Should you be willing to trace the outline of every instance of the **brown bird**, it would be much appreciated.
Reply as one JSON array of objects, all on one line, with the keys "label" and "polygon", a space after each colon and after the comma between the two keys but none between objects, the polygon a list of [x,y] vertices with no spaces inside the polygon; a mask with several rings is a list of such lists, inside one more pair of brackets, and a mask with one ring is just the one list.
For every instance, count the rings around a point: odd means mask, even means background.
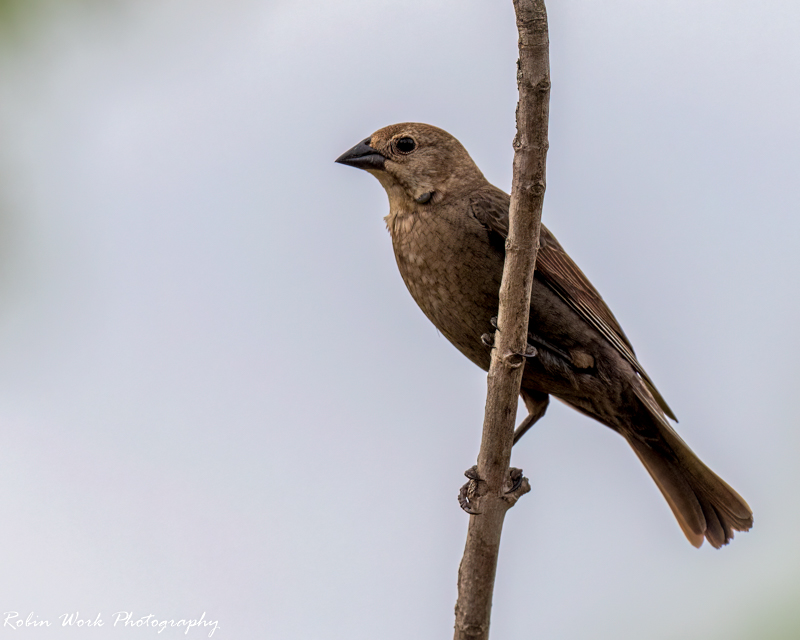
[{"label": "brown bird", "polygon": [[[657,484],[690,542],[698,548],[706,538],[716,549],[728,543],[736,531],[749,531],[754,520],[748,504],[692,452],[666,419],[676,418],[636,358],[631,344],[600,295],[546,227],[542,226],[531,301],[528,341],[537,354],[526,360],[521,393],[529,414],[515,433],[515,441],[545,413],[550,394],[624,436]],[[496,320],[508,227],[509,195],[489,183],[459,141],[440,128],[418,123],[402,123],[381,129],[339,157],[336,162],[366,170],[377,178],[388,194],[390,209],[386,221],[400,273],[411,294],[426,316],[455,347],[485,371],[489,368],[491,347],[482,339]]]}]

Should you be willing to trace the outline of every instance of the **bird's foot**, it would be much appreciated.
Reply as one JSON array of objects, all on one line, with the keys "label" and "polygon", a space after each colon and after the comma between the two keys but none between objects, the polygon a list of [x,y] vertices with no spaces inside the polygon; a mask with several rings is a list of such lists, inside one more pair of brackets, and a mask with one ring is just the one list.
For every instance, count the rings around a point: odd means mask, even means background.
[{"label": "bird's foot", "polygon": [[[464,472],[469,481],[461,487],[458,498],[461,508],[466,512],[472,515],[478,515],[482,512],[476,510],[476,502],[485,492],[485,482],[479,477],[476,465]],[[521,469],[510,467],[502,496],[512,507],[521,496],[530,491],[530,486],[527,478],[525,478]]]},{"label": "bird's foot", "polygon": [[482,334],[480,339],[483,344],[488,347],[493,348],[495,343],[495,333],[499,331],[497,320],[497,316],[493,316],[490,320],[490,324],[495,330],[494,332]]},{"label": "bird's foot", "polygon": [[473,501],[479,497],[478,493],[479,485],[483,482],[480,478],[477,472],[477,465],[474,465],[463,473],[468,478],[468,482],[461,487],[458,497],[459,504],[464,511],[471,515],[478,515],[481,513],[474,509]]},{"label": "bird's foot", "polygon": [[504,493],[505,495],[516,492],[522,485],[524,478],[522,469],[510,467],[509,472],[509,477],[506,483],[507,485],[510,484],[510,486]]},{"label": "bird's foot", "polygon": [[519,498],[530,491],[531,489],[528,479],[524,477],[522,469],[511,467],[509,470],[509,476],[505,485],[508,489],[504,490],[503,499],[509,503],[509,507],[514,505]]},{"label": "bird's foot", "polygon": [[526,346],[525,353],[517,354],[526,358],[532,358],[537,356],[538,352],[535,347],[528,343]]},{"label": "bird's foot", "polygon": [[[494,316],[490,318],[490,323],[495,330],[493,333],[486,333],[481,335],[481,342],[488,347],[494,347],[495,341],[495,333],[499,333],[500,331],[498,324],[498,316]],[[538,353],[537,349],[529,343],[526,343],[525,352],[516,354],[525,358],[530,358],[535,357]]]}]

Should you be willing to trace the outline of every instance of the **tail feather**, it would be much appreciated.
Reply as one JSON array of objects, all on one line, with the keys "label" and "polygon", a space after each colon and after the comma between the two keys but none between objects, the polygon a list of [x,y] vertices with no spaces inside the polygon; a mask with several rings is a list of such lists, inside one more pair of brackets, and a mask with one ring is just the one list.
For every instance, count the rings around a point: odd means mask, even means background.
[{"label": "tail feather", "polygon": [[642,438],[633,433],[626,438],[658,486],[671,508],[688,540],[696,547],[701,546],[705,538],[715,549],[725,545],[734,537],[734,531],[747,531],[752,527],[753,521],[752,511],[743,498],[704,464],[672,429],[660,421],[656,421],[659,438]]}]

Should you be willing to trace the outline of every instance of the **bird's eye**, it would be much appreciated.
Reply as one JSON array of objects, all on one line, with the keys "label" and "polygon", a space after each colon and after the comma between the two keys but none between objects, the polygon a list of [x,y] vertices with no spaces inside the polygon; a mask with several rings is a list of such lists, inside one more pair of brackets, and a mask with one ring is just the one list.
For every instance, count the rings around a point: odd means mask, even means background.
[{"label": "bird's eye", "polygon": [[410,137],[402,137],[395,142],[395,146],[397,150],[401,153],[406,154],[410,153],[415,150],[416,146],[416,142]]}]

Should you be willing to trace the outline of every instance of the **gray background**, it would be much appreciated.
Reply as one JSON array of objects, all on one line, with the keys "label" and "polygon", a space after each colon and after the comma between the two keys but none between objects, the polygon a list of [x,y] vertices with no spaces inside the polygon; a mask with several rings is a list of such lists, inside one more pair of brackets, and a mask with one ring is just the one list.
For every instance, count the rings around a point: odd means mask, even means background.
[{"label": "gray background", "polygon": [[[407,119],[440,125],[460,139],[492,182],[509,189],[514,127],[516,32],[510,0],[383,1],[119,0],[112,2],[5,1],[0,31],[0,609],[54,621],[67,610],[106,619],[106,629],[0,629],[2,637],[156,637],[155,630],[110,630],[111,614],[121,610],[168,619],[200,616],[220,620],[215,638],[334,639],[448,638],[451,633],[457,568],[468,523],[454,496],[478,450],[486,377],[437,334],[410,298],[396,270],[385,225],[386,197],[372,176],[334,164],[332,159],[379,127]],[[798,171],[800,167],[800,6],[796,1],[682,0],[562,0],[549,2],[553,87],[545,221],[601,291],[633,342],[641,360],[681,420],[679,432],[755,508],[755,528],[721,551],[691,548],[647,473],[619,436],[557,403],[513,453],[534,487],[507,518],[493,613],[493,638],[735,639],[800,637],[798,363]]]}]

